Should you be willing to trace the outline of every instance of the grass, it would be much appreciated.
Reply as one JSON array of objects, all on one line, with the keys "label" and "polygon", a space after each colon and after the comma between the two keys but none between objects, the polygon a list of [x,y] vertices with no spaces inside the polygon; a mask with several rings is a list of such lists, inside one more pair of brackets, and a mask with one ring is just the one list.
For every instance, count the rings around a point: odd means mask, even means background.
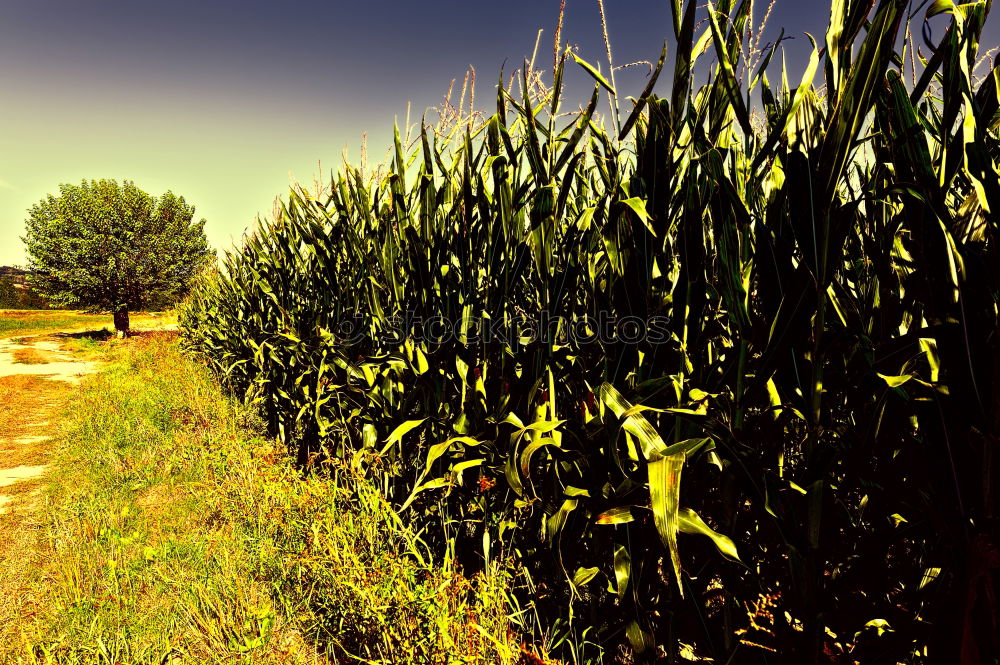
[{"label": "grass", "polygon": [[26,348],[18,349],[13,352],[14,364],[27,364],[31,365],[38,364],[46,364],[50,362],[47,355],[35,348],[30,347]]},{"label": "grass", "polygon": [[[0,339],[15,336],[23,336],[54,332],[113,329],[112,317],[107,314],[96,314],[79,311],[59,310],[0,310]],[[138,329],[161,326],[174,323],[176,319],[172,313],[139,313],[132,315],[131,325]]]},{"label": "grass", "polygon": [[26,335],[58,330],[75,329],[83,327],[93,327],[107,324],[106,317],[102,315],[88,314],[80,312],[57,311],[7,310],[0,313],[0,337],[9,337],[15,334]]},{"label": "grass", "polygon": [[254,418],[222,396],[205,371],[182,356],[170,334],[151,334],[127,340],[73,342],[84,353],[99,353],[107,363],[103,372],[87,379],[67,407],[37,528],[20,532],[19,574],[9,570],[0,580],[0,663],[307,663],[350,662],[349,654],[382,663],[513,663],[521,656],[510,634],[505,577],[499,568],[469,581],[449,562],[431,562],[417,537],[404,529],[376,492],[343,468],[302,477],[271,440],[258,436]]},{"label": "grass", "polygon": [[[0,541],[0,662],[8,663],[8,638],[17,621],[25,619],[22,613],[32,592],[26,581],[33,578],[43,556],[39,543],[38,522],[30,517],[32,507],[37,511],[43,481],[39,478],[29,478],[0,489],[0,534],[4,534]],[[39,431],[30,425],[52,419],[59,403],[66,399],[71,389],[67,383],[50,381],[38,376],[15,375],[0,378],[0,466],[9,469],[26,466],[33,467],[47,463],[51,456],[39,440]]]}]

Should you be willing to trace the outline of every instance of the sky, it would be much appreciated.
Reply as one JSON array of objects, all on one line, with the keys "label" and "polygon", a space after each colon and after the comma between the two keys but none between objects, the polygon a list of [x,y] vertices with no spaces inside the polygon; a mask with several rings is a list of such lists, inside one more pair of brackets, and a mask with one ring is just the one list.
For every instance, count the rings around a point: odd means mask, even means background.
[{"label": "sky", "polygon": [[[356,162],[365,133],[371,160],[378,161],[390,143],[394,118],[403,124],[410,103],[415,121],[423,110],[438,105],[453,78],[457,89],[470,65],[477,71],[477,106],[492,105],[501,66],[509,73],[531,54],[539,28],[543,31],[536,67],[550,70],[559,0],[509,0],[503,3],[462,0],[324,0],[170,0],[0,0],[0,265],[26,263],[20,239],[27,209],[62,184],[102,178],[128,179],[155,196],[170,188],[195,206],[214,248],[229,249],[258,215],[267,215],[293,179],[306,183],[340,165],[343,153]],[[671,28],[669,0],[604,0],[615,64],[656,59]],[[806,30],[822,41],[829,10],[827,0],[778,0],[764,37],[773,37],[780,25],[796,39],[788,43],[789,67],[796,79],[807,52]],[[597,0],[567,0],[563,39],[595,65],[605,60]],[[647,71],[638,66],[617,74],[620,92],[639,94]],[[570,93],[581,98],[589,80],[578,68],[569,73]],[[994,22],[984,43],[1000,44]],[[769,3],[761,0],[756,12],[759,21]]]}]

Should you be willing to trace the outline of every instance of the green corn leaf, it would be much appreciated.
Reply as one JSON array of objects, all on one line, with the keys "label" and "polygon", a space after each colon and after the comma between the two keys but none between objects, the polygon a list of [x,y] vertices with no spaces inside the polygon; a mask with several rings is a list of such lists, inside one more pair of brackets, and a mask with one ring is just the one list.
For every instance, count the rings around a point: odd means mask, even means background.
[{"label": "green corn leaf", "polygon": [[696,512],[689,508],[683,508],[678,511],[678,530],[684,533],[704,535],[712,539],[719,551],[725,556],[736,561],[740,561],[735,544],[730,538],[712,530]]},{"label": "green corn leaf", "polygon": [[688,0],[682,16],[680,0],[675,0],[672,9],[678,51],[675,64],[670,105],[673,125],[679,129],[683,117],[690,99],[691,79],[692,68],[698,52],[692,43],[694,35],[696,14],[698,4],[697,0]]},{"label": "green corn leaf", "polygon": [[715,443],[711,438],[703,437],[698,438],[693,438],[678,442],[667,447],[663,452],[664,457],[680,454],[684,454],[688,459],[698,452],[702,451],[706,452],[715,449]]},{"label": "green corn leaf", "polygon": [[906,375],[892,376],[879,373],[878,376],[885,381],[890,388],[895,388],[903,385],[913,378],[911,375]]},{"label": "green corn leaf", "polygon": [[615,578],[616,586],[615,591],[619,598],[622,599],[628,587],[631,576],[631,558],[627,548],[621,545],[616,545],[615,549],[614,560]]},{"label": "green corn leaf", "polygon": [[595,524],[610,525],[624,524],[631,522],[635,519],[630,506],[613,508],[598,515],[595,520]]},{"label": "green corn leaf", "polygon": [[664,43],[659,60],[645,88],[636,101],[635,107],[622,127],[618,137],[620,141],[625,139],[628,135],[647,103],[664,65],[667,51],[666,43]]},{"label": "green corn leaf", "polygon": [[686,457],[684,452],[659,459],[648,463],[649,486],[655,525],[665,546],[668,550],[679,593],[683,598],[683,586],[681,582],[681,567],[677,539],[679,527],[679,495],[681,474]]},{"label": "green corn leaf", "polygon": [[622,201],[622,203],[630,208],[639,218],[647,228],[651,234],[656,235],[656,233],[652,226],[652,219],[646,209],[646,202],[642,199],[637,197],[633,197]]},{"label": "green corn leaf", "polygon": [[626,635],[635,653],[641,654],[653,648],[655,642],[652,635],[641,627],[637,620],[632,620],[626,627]]},{"label": "green corn leaf", "polygon": [[550,111],[550,115],[554,117],[558,112],[562,94],[563,75],[566,58],[564,53],[558,60],[554,74],[554,82],[551,96],[552,96]]},{"label": "green corn leaf", "polygon": [[559,534],[562,530],[570,513],[575,510],[579,503],[578,499],[565,499],[561,505],[560,509],[546,519],[545,525],[546,535],[549,542],[554,542]]},{"label": "green corn leaf", "polygon": [[470,468],[480,466],[486,461],[483,459],[474,459],[472,460],[467,460],[456,464],[452,467],[452,471],[456,474],[460,474]]},{"label": "green corn leaf", "polygon": [[586,71],[594,78],[596,82],[606,89],[612,96],[617,96],[617,94],[611,85],[594,67],[574,54],[573,53],[574,60]]},{"label": "green corn leaf", "polygon": [[599,101],[599,86],[595,86],[591,99],[582,115],[574,119],[575,127],[573,132],[562,149],[556,161],[553,173],[559,173],[567,163],[577,155],[577,148],[581,140],[588,128]]},{"label": "green corn leaf", "polygon": [[812,47],[811,54],[801,80],[792,96],[791,101],[785,108],[780,119],[769,134],[763,145],[759,150],[750,169],[751,173],[756,173],[761,165],[774,157],[774,147],[787,132],[789,127],[808,92],[812,90],[812,82],[819,65],[819,52],[814,38],[806,32]]},{"label": "green corn leaf", "polygon": [[395,428],[386,440],[386,444],[382,451],[383,454],[393,445],[401,441],[404,436],[425,422],[427,418],[416,420],[409,420],[404,422]]},{"label": "green corn leaf", "polygon": [[877,83],[883,77],[892,55],[896,34],[906,4],[905,0],[885,0],[880,3],[846,81],[838,91],[833,113],[822,146],[818,161],[822,191],[817,192],[819,207],[827,205],[834,197],[838,183],[843,175],[848,157],[854,146],[861,123],[870,112],[872,99]]},{"label": "green corn leaf", "polygon": [[586,585],[596,577],[600,571],[599,568],[593,567],[588,568],[579,568],[574,575],[572,582],[574,586],[578,587]]},{"label": "green corn leaf", "polygon": [[405,511],[410,506],[420,493],[432,489],[437,489],[450,486],[451,483],[449,479],[444,477],[439,477],[415,487],[408,497],[400,507],[399,512]]},{"label": "green corn leaf", "polygon": [[473,438],[466,436],[457,436],[449,439],[445,441],[431,446],[428,452],[425,467],[425,473],[429,473],[434,462],[451,449],[454,445],[459,444],[469,446],[479,446],[481,442]]},{"label": "green corn leaf", "polygon": [[559,443],[555,439],[549,438],[539,438],[524,448],[520,456],[520,468],[522,473],[525,478],[529,478],[531,460],[535,453],[543,447],[552,446],[559,447]]},{"label": "green corn leaf", "polygon": [[605,383],[598,389],[598,395],[603,405],[610,409],[619,418],[624,418],[622,428],[634,436],[638,441],[647,460],[659,459],[665,454],[667,447],[657,431],[648,420],[638,413],[626,414],[634,407],[609,383]]},{"label": "green corn leaf", "polygon": [[718,22],[714,5],[708,0],[708,16],[714,44],[716,49],[719,66],[719,74],[730,100],[737,119],[741,126],[745,135],[751,135],[753,131],[750,121],[750,117],[743,99],[729,55],[726,49],[722,32]]},{"label": "green corn leaf", "polygon": [[921,349],[925,354],[931,370],[930,381],[936,384],[939,380],[941,363],[937,348],[937,341],[933,338],[920,338],[919,343]]}]

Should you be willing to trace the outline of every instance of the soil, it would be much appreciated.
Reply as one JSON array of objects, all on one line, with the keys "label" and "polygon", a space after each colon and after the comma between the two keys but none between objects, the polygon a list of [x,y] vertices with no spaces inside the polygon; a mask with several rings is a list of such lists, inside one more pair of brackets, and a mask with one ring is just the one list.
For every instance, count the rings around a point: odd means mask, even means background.
[{"label": "soil", "polygon": [[53,422],[74,384],[98,369],[95,362],[81,359],[62,349],[59,339],[36,337],[26,339],[0,340],[0,515],[13,512],[21,513],[32,504],[38,492],[38,480],[44,474],[54,432]]}]

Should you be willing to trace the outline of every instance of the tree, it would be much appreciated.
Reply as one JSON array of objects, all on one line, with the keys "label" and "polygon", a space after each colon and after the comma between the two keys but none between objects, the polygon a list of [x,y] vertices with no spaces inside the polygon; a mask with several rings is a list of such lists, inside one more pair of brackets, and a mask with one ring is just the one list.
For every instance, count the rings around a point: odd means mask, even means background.
[{"label": "tree", "polygon": [[159,197],[152,196],[138,188],[132,181],[101,180],[82,181],[80,186],[62,184],[58,196],[49,195],[30,209],[23,238],[34,275],[33,284],[56,304],[113,312],[116,331],[121,335],[129,334],[129,311],[168,306],[186,294],[191,279],[213,256],[204,233],[205,220],[193,221],[195,209],[182,198],[169,191]]}]

